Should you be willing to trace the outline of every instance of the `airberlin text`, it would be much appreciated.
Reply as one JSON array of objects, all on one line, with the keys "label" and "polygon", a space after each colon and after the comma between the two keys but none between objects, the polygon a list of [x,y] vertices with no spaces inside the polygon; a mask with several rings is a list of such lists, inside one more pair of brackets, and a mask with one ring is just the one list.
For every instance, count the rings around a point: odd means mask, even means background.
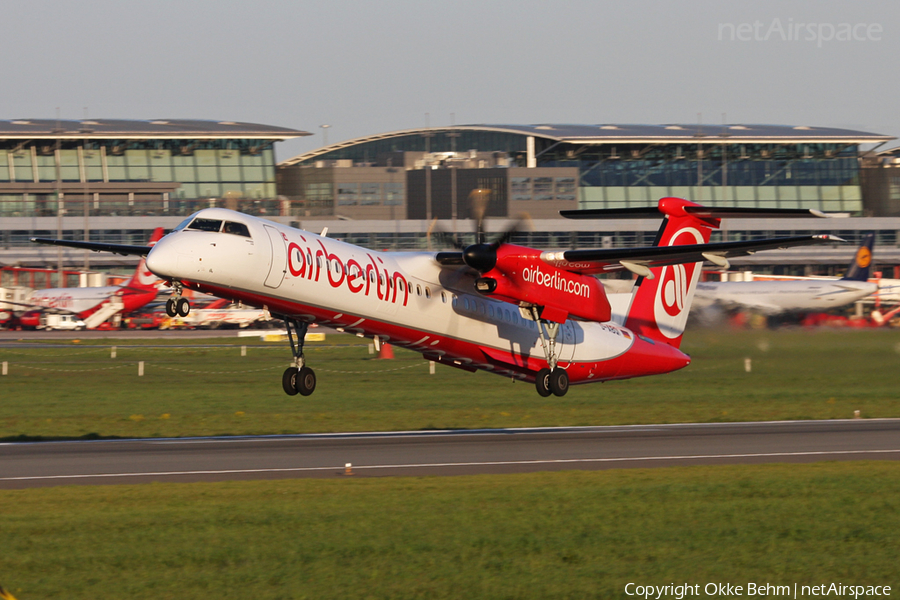
[{"label": "airberlin text", "polygon": [[409,284],[400,272],[390,272],[382,259],[367,253],[361,263],[353,258],[343,262],[335,253],[329,252],[321,241],[316,240],[319,248],[304,248],[295,242],[290,242],[288,246],[288,268],[291,276],[318,282],[324,271],[328,284],[335,289],[345,284],[350,293],[376,296],[380,300],[393,303],[402,302],[403,307],[408,304]]},{"label": "airberlin text", "polygon": [[587,284],[561,277],[559,273],[546,273],[541,271],[537,268],[526,267],[523,272],[523,277],[526,282],[535,284],[586,298],[590,298],[590,288]]},{"label": "airberlin text", "polygon": [[851,585],[840,583],[823,583],[819,585],[802,585],[795,583],[791,585],[776,585],[769,583],[752,582],[738,585],[727,583],[712,582],[704,585],[683,583],[679,584],[672,583],[665,585],[644,585],[630,582],[625,585],[625,595],[658,600],[665,598],[683,599],[687,597],[712,596],[738,597],[759,596],[779,596],[796,598],[805,597],[824,597],[828,596],[853,598],[883,596],[891,596],[891,586],[859,585]]}]

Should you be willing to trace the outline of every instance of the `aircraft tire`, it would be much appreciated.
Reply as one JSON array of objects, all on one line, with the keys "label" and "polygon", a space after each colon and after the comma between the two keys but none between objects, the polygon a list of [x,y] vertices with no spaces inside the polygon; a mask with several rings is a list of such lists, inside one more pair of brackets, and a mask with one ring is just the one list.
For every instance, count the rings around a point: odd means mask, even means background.
[{"label": "aircraft tire", "polygon": [[561,397],[567,393],[569,386],[569,379],[565,370],[561,368],[557,368],[550,373],[549,380],[549,387],[551,392],[555,395]]},{"label": "aircraft tire", "polygon": [[538,371],[535,378],[535,384],[538,394],[543,397],[547,397],[551,395],[550,383],[551,379],[551,372],[549,369],[545,368]]},{"label": "aircraft tire", "polygon": [[166,313],[169,317],[173,317],[177,316],[176,304],[175,299],[169,298],[166,302]]},{"label": "aircraft tire", "polygon": [[185,298],[179,298],[176,303],[176,309],[179,316],[184,317],[188,316],[190,312],[190,305],[189,301]]},{"label": "aircraft tire", "polygon": [[289,367],[284,371],[282,381],[284,390],[287,394],[292,396],[298,394],[295,382],[297,378],[298,369],[294,367]]},{"label": "aircraft tire", "polygon": [[314,371],[308,367],[302,367],[299,371],[295,379],[295,387],[297,392],[304,396],[309,396],[314,392],[316,385],[316,377]]}]

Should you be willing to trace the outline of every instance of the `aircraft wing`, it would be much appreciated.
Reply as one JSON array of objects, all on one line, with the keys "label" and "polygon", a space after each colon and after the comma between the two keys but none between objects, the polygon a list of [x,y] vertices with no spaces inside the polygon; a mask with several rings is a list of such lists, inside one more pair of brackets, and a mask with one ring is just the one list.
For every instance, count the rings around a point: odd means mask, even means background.
[{"label": "aircraft wing", "polygon": [[660,246],[633,248],[597,249],[574,250],[542,253],[541,258],[544,262],[565,270],[579,273],[590,274],[613,272],[627,269],[646,276],[651,268],[677,264],[708,261],[723,267],[727,267],[729,258],[749,255],[761,250],[782,249],[798,246],[843,242],[843,239],[829,235],[814,235],[741,241],[674,246]]},{"label": "aircraft wing", "polygon": [[31,238],[30,241],[35,243],[85,249],[98,252],[109,252],[122,255],[131,255],[146,256],[152,248],[152,246],[140,246],[112,244],[97,242],[90,242],[70,240],[64,240],[44,238]]}]

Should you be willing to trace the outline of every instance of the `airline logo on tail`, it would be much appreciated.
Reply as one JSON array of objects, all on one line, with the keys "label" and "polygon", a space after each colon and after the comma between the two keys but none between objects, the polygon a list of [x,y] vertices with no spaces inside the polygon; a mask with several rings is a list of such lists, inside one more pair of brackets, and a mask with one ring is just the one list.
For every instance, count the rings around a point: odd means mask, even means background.
[{"label": "airline logo on tail", "polygon": [[[700,263],[688,263],[662,267],[654,304],[654,316],[659,331],[669,339],[675,339],[681,336],[685,326],[692,299],[693,291],[700,274]],[[668,246],[701,244],[705,241],[702,233],[694,227],[686,227],[677,231],[669,240]]]},{"label": "airline logo on tail", "polygon": [[861,246],[858,250],[856,256],[856,264],[861,268],[866,268],[870,265],[872,256],[869,248],[865,246]]}]

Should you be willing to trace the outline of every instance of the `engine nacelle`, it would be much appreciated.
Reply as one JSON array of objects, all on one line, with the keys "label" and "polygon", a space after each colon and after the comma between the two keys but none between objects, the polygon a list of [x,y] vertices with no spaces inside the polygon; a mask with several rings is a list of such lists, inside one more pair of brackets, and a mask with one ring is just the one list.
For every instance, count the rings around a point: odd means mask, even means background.
[{"label": "engine nacelle", "polygon": [[550,265],[540,259],[540,251],[510,244],[504,244],[499,248],[496,265],[476,281],[476,290],[482,294],[517,305],[523,301],[543,308],[540,318],[563,323],[569,315],[588,320],[602,322],[609,321],[611,317],[611,308],[603,286],[595,277],[566,271]]}]

